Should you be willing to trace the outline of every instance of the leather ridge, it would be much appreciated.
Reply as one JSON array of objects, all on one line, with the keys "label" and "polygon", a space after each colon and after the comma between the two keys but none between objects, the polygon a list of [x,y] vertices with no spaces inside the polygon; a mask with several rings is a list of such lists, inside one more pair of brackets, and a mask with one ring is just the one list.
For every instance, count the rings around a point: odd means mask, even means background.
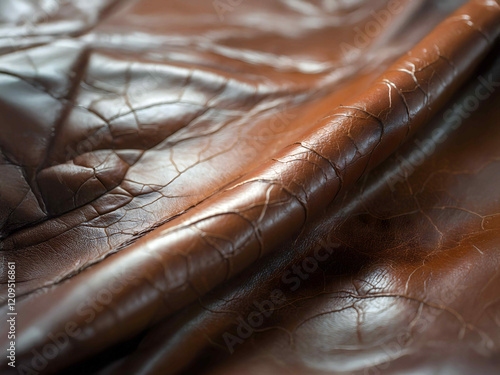
[{"label": "leather ridge", "polygon": [[[470,0],[442,21],[420,41],[376,76],[355,82],[360,88],[354,96],[340,99],[341,105],[332,108],[323,104],[319,121],[299,129],[269,157],[232,177],[222,186],[209,186],[210,193],[170,208],[175,214],[164,216],[151,211],[152,223],[131,224],[131,236],[120,238],[120,246],[105,238],[110,249],[86,260],[65,258],[65,265],[52,275],[44,275],[44,268],[19,290],[16,309],[23,312],[17,323],[17,362],[30,366],[34,351],[41,353],[58,332],[65,332],[69,321],[82,329],[82,336],[60,347],[55,360],[51,360],[38,373],[56,373],[157,327],[145,334],[145,347],[106,371],[117,374],[132,371],[137,374],[173,374],[189,370],[190,363],[207,348],[206,343],[195,343],[196,321],[204,323],[208,333],[218,337],[231,329],[233,323],[206,316],[206,309],[191,304],[197,301],[208,309],[228,307],[220,300],[255,293],[252,286],[260,283],[274,285],[273,277],[252,276],[251,269],[256,266],[269,273],[305,256],[288,250],[284,244],[311,233],[320,228],[322,215],[338,215],[335,224],[343,225],[345,204],[351,197],[366,196],[358,190],[359,182],[376,178],[379,166],[406,152],[409,140],[426,129],[463,87],[468,88],[478,69],[498,47],[500,36],[500,3],[490,0]],[[98,145],[90,158],[86,152],[66,161],[55,152],[45,155],[44,164],[52,157],[59,161],[51,166],[29,169],[37,176],[23,200],[42,201],[38,209],[20,207],[28,225],[38,226],[47,237],[64,232],[83,217],[110,213],[103,202],[102,211],[89,213],[93,202],[117,199],[108,205],[121,208],[133,201],[123,187],[128,171],[150,150],[155,150],[159,136],[155,133],[137,148],[129,147],[126,139],[112,151]],[[18,217],[10,213],[3,228],[0,251],[20,263],[24,248],[39,246],[56,254],[58,250],[49,243],[32,241],[29,227],[18,226]],[[82,40],[55,42],[61,66],[82,67],[82,77],[100,65],[79,49]],[[185,119],[190,123],[214,108],[232,115],[230,100],[223,97],[214,107],[200,108],[196,103],[178,104],[193,111]],[[109,305],[92,311],[78,308],[83,301],[96,300],[105,291],[112,291]],[[7,314],[7,275],[2,273],[0,314]],[[241,111],[251,113],[252,88],[245,87],[238,93],[247,107]],[[193,73],[186,73],[173,64],[181,82],[204,82]],[[99,21],[89,16],[89,25],[76,24],[72,35],[82,35]],[[76,97],[78,88],[61,85],[56,88],[61,97]],[[269,83],[261,98],[280,98],[280,90]],[[109,123],[137,115],[129,102],[130,111],[111,116]],[[54,111],[63,123],[74,114],[59,105]],[[117,5],[109,0],[102,9],[107,18]],[[176,127],[169,136],[174,136],[197,137]],[[6,366],[6,357],[0,359],[1,374],[16,373]],[[230,83],[230,79],[213,90],[220,95]],[[55,98],[49,97],[43,106],[56,108]],[[223,79],[208,69],[204,72],[214,81]],[[85,233],[80,239],[84,250],[87,238]],[[0,341],[4,347],[9,341],[2,334]],[[8,160],[9,153],[2,151],[1,160]],[[80,172],[82,182],[70,179]],[[25,47],[39,43],[29,39]],[[119,191],[112,199],[107,193]],[[118,58],[108,51],[108,59]],[[71,110],[82,110],[73,103]],[[36,86],[28,77],[27,85]],[[37,276],[44,280],[37,285]]]}]

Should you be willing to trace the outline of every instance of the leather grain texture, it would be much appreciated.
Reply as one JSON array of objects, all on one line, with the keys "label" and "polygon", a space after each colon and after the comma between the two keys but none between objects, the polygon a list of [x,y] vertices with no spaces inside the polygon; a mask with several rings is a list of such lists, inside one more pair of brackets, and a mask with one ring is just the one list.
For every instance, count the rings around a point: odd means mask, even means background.
[{"label": "leather grain texture", "polygon": [[[500,163],[500,5],[497,0],[441,1],[413,0],[289,1],[59,0],[40,2],[24,0],[0,3],[0,315],[7,316],[8,262],[16,263],[16,368],[11,368],[6,357],[0,358],[1,374],[449,374],[498,374],[500,347]],[[11,345],[2,332],[1,348]]]}]

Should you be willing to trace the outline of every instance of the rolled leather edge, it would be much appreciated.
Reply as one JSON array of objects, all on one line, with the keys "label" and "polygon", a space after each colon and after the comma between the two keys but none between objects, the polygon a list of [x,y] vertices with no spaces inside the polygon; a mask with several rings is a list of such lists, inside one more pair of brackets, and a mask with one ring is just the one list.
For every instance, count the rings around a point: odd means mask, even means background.
[{"label": "rolled leather edge", "polygon": [[[399,164],[393,161],[387,160],[378,167],[378,171],[359,182],[327,208],[325,212],[309,222],[299,236],[291,238],[280,245],[280,251],[275,251],[268,257],[259,261],[236,277],[229,283],[215,290],[149,329],[134,351],[118,364],[114,363],[99,372],[99,375],[107,374],[118,375],[129,372],[136,375],[169,374],[181,373],[192,366],[196,368],[207,352],[220,354],[224,359],[216,361],[226,363],[226,355],[235,354],[240,345],[230,346],[231,341],[224,338],[226,333],[237,335],[235,324],[240,316],[247,317],[255,310],[255,302],[268,300],[273,290],[283,290],[293,297],[300,299],[282,283],[283,277],[296,264],[301,264],[306,258],[318,259],[318,242],[322,248],[336,249],[330,256],[341,263],[342,255],[336,250],[340,247],[328,229],[339,227],[350,217],[366,210],[366,201],[374,200],[388,188],[398,174]],[[421,128],[424,132],[416,136],[422,144],[435,142],[432,137],[436,129],[450,137],[457,130],[442,121],[450,106],[465,102],[484,86],[476,72],[450,101],[425,125]],[[489,76],[496,82],[500,79],[500,54],[496,58],[488,60],[486,65],[480,69],[480,76]],[[419,146],[413,142],[408,142],[398,151],[402,153],[407,161]],[[309,241],[311,237],[319,236],[322,240],[315,242]],[[282,249],[294,248],[293,256]],[[351,253],[344,249],[343,257],[350,257]],[[276,325],[269,316],[268,327]],[[459,256],[454,256],[454,261],[461,262]],[[351,262],[351,258],[344,258],[343,262]],[[363,194],[359,193],[362,188]],[[292,304],[291,300],[286,302]]]},{"label": "rolled leather edge", "polygon": [[[156,229],[128,247],[65,281],[26,296],[17,302],[17,310],[22,312],[17,325],[17,346],[18,372],[22,368],[39,373],[52,373],[138,333],[147,327],[174,312],[242,270],[301,229],[306,222],[334,200],[340,191],[347,188],[391,154],[447,101],[484,57],[500,34],[500,4],[491,0],[472,0],[444,21],[417,45],[388,69],[361,95],[349,103],[335,109],[315,125],[313,129],[301,139],[285,148],[272,159],[197,206]],[[2,373],[14,370],[6,366],[6,358],[1,359]],[[56,348],[55,355],[44,355],[50,346]]]}]

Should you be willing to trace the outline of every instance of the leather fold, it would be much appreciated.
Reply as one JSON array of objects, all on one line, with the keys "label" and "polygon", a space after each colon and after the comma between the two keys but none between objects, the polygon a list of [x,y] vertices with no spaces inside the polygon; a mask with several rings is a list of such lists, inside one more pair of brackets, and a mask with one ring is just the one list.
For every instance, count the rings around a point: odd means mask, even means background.
[{"label": "leather fold", "polygon": [[[18,343],[17,356],[20,364],[31,364],[34,351],[41,352],[62,332],[73,331],[80,332],[58,349],[57,360],[50,360],[40,373],[53,373],[136,335],[173,314],[232,278],[277,249],[286,253],[279,245],[297,235],[341,195],[396,151],[440,110],[467,80],[496,44],[500,34],[500,4],[490,0],[472,0],[449,16],[421,41],[388,68],[359,94],[324,114],[323,118],[268,160],[216,192],[198,204],[181,213],[96,263],[61,281],[25,295],[17,301],[17,309],[23,313],[17,324]],[[6,314],[5,303],[0,312]],[[93,304],[97,300],[105,303]],[[2,369],[6,361],[2,358]]]}]

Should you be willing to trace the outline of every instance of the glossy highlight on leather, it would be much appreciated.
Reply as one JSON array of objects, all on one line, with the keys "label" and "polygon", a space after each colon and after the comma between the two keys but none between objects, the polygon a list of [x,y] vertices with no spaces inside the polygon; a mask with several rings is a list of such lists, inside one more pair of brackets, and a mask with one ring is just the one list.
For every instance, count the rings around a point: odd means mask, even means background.
[{"label": "glossy highlight on leather", "polygon": [[[0,248],[3,264],[16,263],[16,369],[0,358],[1,373],[72,374],[387,374],[410,373],[497,374],[500,339],[498,296],[500,184],[499,171],[500,4],[495,0],[447,1],[406,0],[348,1],[163,1],[155,0],[31,2],[27,0],[0,4]],[[7,316],[7,266],[1,269],[0,313]],[[10,345],[6,335],[1,336],[2,348]]]}]

